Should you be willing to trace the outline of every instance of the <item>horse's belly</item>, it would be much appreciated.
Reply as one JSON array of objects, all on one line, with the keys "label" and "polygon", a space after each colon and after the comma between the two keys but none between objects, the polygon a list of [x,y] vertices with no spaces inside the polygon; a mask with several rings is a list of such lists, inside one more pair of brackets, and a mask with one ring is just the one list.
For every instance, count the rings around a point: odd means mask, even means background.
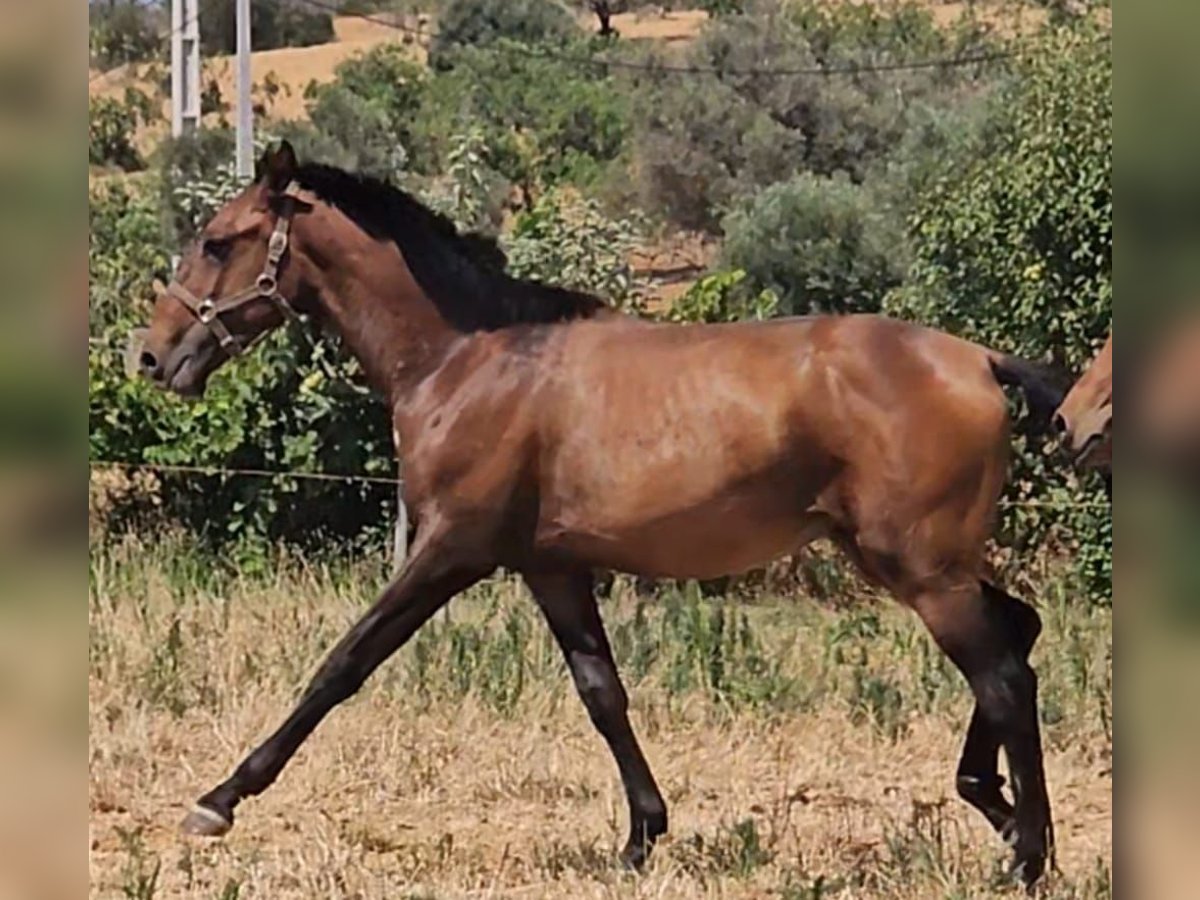
[{"label": "horse's belly", "polygon": [[542,549],[566,553],[593,566],[649,576],[706,579],[750,570],[792,552],[816,536],[815,526],[820,517],[809,511],[815,491],[801,489],[797,483],[745,485],[687,506],[640,516],[631,508],[625,516],[603,515],[598,509],[595,516],[565,514],[554,521],[544,522],[537,541]]}]

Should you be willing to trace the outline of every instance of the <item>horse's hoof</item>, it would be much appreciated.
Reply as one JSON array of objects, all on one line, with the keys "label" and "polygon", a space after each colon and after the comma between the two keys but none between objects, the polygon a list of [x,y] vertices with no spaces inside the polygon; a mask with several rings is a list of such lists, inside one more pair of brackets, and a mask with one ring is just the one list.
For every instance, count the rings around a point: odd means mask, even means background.
[{"label": "horse's hoof", "polygon": [[197,804],[189,812],[181,824],[180,828],[183,833],[196,836],[211,837],[219,837],[227,833],[232,827],[232,820],[211,808]]},{"label": "horse's hoof", "polygon": [[1044,858],[1034,856],[1015,861],[1010,871],[1010,876],[1014,881],[1023,885],[1028,893],[1032,894],[1036,884],[1044,872],[1045,866]]},{"label": "horse's hoof", "polygon": [[632,872],[639,872],[643,869],[648,858],[648,851],[644,845],[640,844],[629,844],[624,848],[619,857],[620,865],[624,870]]}]

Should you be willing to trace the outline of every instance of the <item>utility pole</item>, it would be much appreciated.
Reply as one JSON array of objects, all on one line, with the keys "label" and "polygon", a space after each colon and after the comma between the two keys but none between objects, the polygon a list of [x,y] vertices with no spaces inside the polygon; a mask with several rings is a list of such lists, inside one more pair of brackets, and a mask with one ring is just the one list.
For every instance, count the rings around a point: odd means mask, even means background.
[{"label": "utility pole", "polygon": [[251,31],[250,0],[236,0],[237,101],[236,138],[236,173],[240,178],[247,179],[253,177],[253,112],[251,102]]},{"label": "utility pole", "polygon": [[200,46],[198,20],[198,0],[172,0],[171,9],[171,84],[172,100],[171,133],[176,137],[195,130],[199,125],[201,116],[200,97]]}]

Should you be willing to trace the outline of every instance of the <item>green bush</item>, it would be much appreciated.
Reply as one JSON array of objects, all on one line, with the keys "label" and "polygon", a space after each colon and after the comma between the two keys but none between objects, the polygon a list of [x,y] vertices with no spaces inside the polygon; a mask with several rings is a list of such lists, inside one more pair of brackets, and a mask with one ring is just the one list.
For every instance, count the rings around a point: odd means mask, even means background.
[{"label": "green bush", "polygon": [[[905,287],[889,296],[884,307],[891,314],[913,318],[1000,349],[1080,372],[1112,325],[1112,152],[1111,61],[1109,44],[1086,30],[1050,32],[1017,66],[1017,77],[995,96],[981,141],[944,160],[944,167],[910,217],[914,259]],[[1096,597],[1111,592],[1111,513],[1098,486],[1079,483],[1022,438],[1016,473],[1009,486],[1008,500],[1039,499],[1057,504],[1094,503],[1096,508],[1064,506],[1058,509],[1014,506],[1005,518],[1005,530],[1023,543],[1055,540],[1071,550],[1086,588]]]},{"label": "green bush", "polygon": [[153,194],[134,190],[118,182],[108,181],[92,191],[89,198],[89,331],[94,338],[108,335],[135,316],[147,314],[152,281],[169,273],[169,255],[162,237],[158,212]]},{"label": "green bush", "polygon": [[1109,46],[1090,34],[1057,33],[1021,61],[1019,77],[994,98],[986,141],[945,162],[941,173],[911,215],[910,223],[916,256],[907,287],[888,302],[890,312],[922,319],[1005,350],[1080,370],[1111,325],[1112,175],[1111,59]]},{"label": "green bush", "polygon": [[235,158],[235,135],[229,127],[203,128],[164,140],[157,150],[153,161],[158,192],[158,204],[164,238],[177,248],[183,246],[195,236],[203,209],[190,202],[187,186],[199,183],[203,184],[224,178]]},{"label": "green bush", "polygon": [[516,275],[597,294],[615,305],[626,307],[636,305],[639,299],[628,257],[636,245],[641,230],[637,222],[629,219],[610,219],[603,215],[595,202],[567,193],[554,192],[544,196],[530,209],[517,217],[511,233],[504,242],[510,269]]},{"label": "green bush", "polygon": [[779,297],[779,311],[784,314],[878,312],[885,294],[899,283],[903,272],[896,266],[895,245],[900,235],[890,233],[869,191],[843,177],[825,178],[805,173],[785,182],[772,185],[734,209],[722,222],[726,237],[722,253],[724,264],[745,271],[750,290],[769,290]]},{"label": "green bush", "polygon": [[144,168],[144,161],[133,143],[139,125],[151,120],[153,113],[150,99],[140,91],[131,87],[126,89],[123,101],[103,96],[89,98],[89,164],[115,166],[128,172]]},{"label": "green bush", "polygon": [[[632,162],[643,206],[676,224],[715,230],[723,208],[737,198],[803,171],[826,175],[842,171],[858,182],[893,152],[929,105],[953,106],[966,88],[1003,74],[998,66],[847,74],[823,77],[802,70],[891,63],[947,56],[987,45],[983,35],[968,30],[950,34],[936,26],[929,11],[911,3],[893,5],[748,2],[745,13],[712,19],[688,53],[687,62],[715,72],[681,76],[668,73],[640,75]],[[780,75],[780,71],[798,71],[802,74]]]},{"label": "green bush", "polygon": [[[442,168],[451,139],[469,127],[481,129],[490,166],[520,188],[527,204],[544,188],[566,181],[585,183],[593,179],[603,165],[619,156],[628,130],[628,106],[626,97],[600,69],[525,53],[508,52],[517,45],[501,39],[487,49],[467,48],[457,52],[455,67],[432,78],[421,118],[432,168]],[[587,44],[572,44],[572,54],[586,54]]]},{"label": "green bush", "polygon": [[558,44],[580,34],[581,29],[567,8],[554,0],[449,0],[439,15],[437,33],[429,48],[429,64],[436,69],[448,69],[457,63],[457,52],[465,47],[485,47],[502,39],[507,39],[529,45]]},{"label": "green bush", "polygon": [[780,298],[768,288],[755,293],[748,284],[746,272],[740,268],[708,274],[696,282],[672,304],[667,317],[669,321],[679,322],[714,323],[768,319],[778,314]]},{"label": "green bush", "polygon": [[692,77],[642,86],[636,98],[630,164],[639,205],[669,222],[687,228],[717,231],[722,210],[738,197],[792,173],[802,150],[802,139],[716,77]]},{"label": "green bush", "polygon": [[166,45],[159,31],[166,23],[162,9],[136,0],[122,0],[122,2],[92,2],[88,4],[89,26],[89,53],[91,65],[106,70],[126,63],[147,61],[162,56]]},{"label": "green bush", "polygon": [[[309,46],[330,42],[334,37],[332,18],[328,10],[319,9],[301,0],[255,0],[251,5],[251,33],[255,51],[291,46]],[[232,54],[236,52],[236,0],[200,0],[199,21],[201,44],[205,54]]]},{"label": "green bush", "polygon": [[384,44],[338,65],[334,82],[310,85],[306,93],[309,118],[314,129],[345,151],[336,155],[352,157],[349,168],[384,177],[393,176],[409,167],[417,141],[415,134],[427,80],[426,71],[410,58],[406,49],[398,44]]}]

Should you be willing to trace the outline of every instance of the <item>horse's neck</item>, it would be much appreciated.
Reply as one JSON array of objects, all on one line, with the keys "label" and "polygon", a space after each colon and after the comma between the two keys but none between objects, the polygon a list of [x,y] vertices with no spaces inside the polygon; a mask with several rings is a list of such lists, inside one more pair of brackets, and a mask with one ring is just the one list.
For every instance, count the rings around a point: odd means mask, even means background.
[{"label": "horse's neck", "polygon": [[339,335],[363,368],[371,384],[392,405],[402,402],[421,380],[438,367],[459,335],[442,318],[401,262],[384,248],[378,256],[347,254],[352,263],[342,267],[330,267],[315,276],[322,316]]}]

